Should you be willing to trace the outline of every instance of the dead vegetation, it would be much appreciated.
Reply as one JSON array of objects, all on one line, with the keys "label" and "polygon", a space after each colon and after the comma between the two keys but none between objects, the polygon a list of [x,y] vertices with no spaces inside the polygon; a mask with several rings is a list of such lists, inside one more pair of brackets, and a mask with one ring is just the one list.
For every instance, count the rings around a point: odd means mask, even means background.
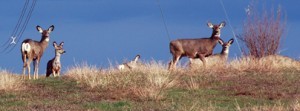
[{"label": "dead vegetation", "polygon": [[23,82],[18,75],[14,74],[12,74],[12,73],[5,70],[1,70],[0,73],[0,90],[10,91],[13,90],[19,90],[23,87],[21,87]]},{"label": "dead vegetation", "polygon": [[[152,61],[136,69],[121,71],[113,68],[103,69],[86,63],[80,64],[70,67],[62,77],[57,78],[53,77],[36,80],[25,80],[20,82],[22,76],[14,76],[16,75],[2,77],[10,80],[15,86],[1,91],[0,98],[0,109],[21,110],[80,110],[166,110],[170,109],[177,110],[300,110],[298,100],[300,96],[300,92],[299,88],[300,84],[300,67],[299,62],[289,58],[281,56],[269,56],[269,57],[258,59],[248,57],[232,60],[224,65],[211,65],[214,67],[199,67],[195,69],[190,69],[181,67],[171,72],[167,70],[167,64],[162,62]],[[9,90],[15,88],[20,90]],[[20,88],[21,84],[23,88]]]}]

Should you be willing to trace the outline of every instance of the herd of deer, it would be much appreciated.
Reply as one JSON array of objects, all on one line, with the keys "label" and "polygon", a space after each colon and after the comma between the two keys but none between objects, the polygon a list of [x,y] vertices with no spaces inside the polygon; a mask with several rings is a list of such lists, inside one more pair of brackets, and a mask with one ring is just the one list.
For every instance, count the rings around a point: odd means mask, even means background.
[{"label": "herd of deer", "polygon": [[[223,22],[218,25],[214,25],[209,22],[207,24],[209,28],[212,28],[212,35],[207,38],[185,39],[179,39],[171,41],[169,46],[171,54],[172,54],[173,58],[169,64],[168,70],[174,70],[178,61],[183,57],[188,57],[191,64],[194,59],[200,59],[205,67],[206,65],[206,58],[210,58],[215,57],[219,58],[223,60],[227,60],[230,45],[235,41],[231,38],[228,42],[224,42],[220,37],[221,33],[221,29],[225,26],[226,22]],[[21,47],[21,51],[23,63],[23,79],[25,79],[26,67],[28,71],[28,78],[31,79],[30,72],[30,65],[33,61],[34,71],[34,79],[38,79],[38,69],[41,58],[45,50],[48,45],[50,37],[50,33],[54,30],[54,26],[52,24],[47,30],[43,30],[40,26],[36,26],[37,30],[41,33],[42,36],[40,41],[36,41],[31,39],[27,39],[22,42]],[[64,42],[61,42],[58,46],[56,42],[52,42],[55,49],[55,56],[53,59],[49,60],[47,64],[46,77],[49,77],[52,73],[54,77],[60,76],[61,66],[60,58],[61,54],[65,53],[63,46]],[[124,63],[118,66],[118,70],[131,69],[135,68],[140,65],[137,62],[141,55],[137,55],[132,61]],[[222,49],[221,53],[217,54],[213,54],[213,50],[217,44],[218,43],[222,44]]]}]

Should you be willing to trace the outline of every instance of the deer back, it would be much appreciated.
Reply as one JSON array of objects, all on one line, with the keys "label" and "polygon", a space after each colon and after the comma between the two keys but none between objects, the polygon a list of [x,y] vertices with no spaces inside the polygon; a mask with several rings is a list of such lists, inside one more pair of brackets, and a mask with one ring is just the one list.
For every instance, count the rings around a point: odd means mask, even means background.
[{"label": "deer back", "polygon": [[200,38],[196,39],[181,39],[175,40],[170,42],[170,50],[172,54],[180,54],[191,57],[191,58],[195,58],[197,53],[198,54],[211,55],[213,50],[215,47],[218,41],[218,39],[206,38]]}]

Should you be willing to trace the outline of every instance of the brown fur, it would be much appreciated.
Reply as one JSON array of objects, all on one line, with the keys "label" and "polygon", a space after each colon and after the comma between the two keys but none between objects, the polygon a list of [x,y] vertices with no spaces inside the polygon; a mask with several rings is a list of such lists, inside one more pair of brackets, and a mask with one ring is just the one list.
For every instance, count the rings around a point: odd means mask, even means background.
[{"label": "brown fur", "polygon": [[220,37],[221,28],[225,26],[225,22],[220,23],[222,24],[217,25],[213,25],[210,23],[207,24],[209,27],[213,29],[213,31],[211,37],[207,38],[186,39],[182,39],[174,40],[170,42],[170,51],[173,56],[173,60],[169,63],[169,70],[175,68],[177,63],[181,58],[186,56],[189,58],[199,58],[203,63],[205,67],[206,63],[205,57],[212,55],[214,49]]},{"label": "brown fur", "polygon": [[127,69],[131,70],[137,67],[138,66],[142,65],[138,63],[139,58],[140,60],[140,55],[136,55],[134,59],[132,61],[124,63],[118,66],[118,69],[121,70],[126,70]]},{"label": "brown fur", "polygon": [[21,50],[23,65],[23,77],[25,80],[25,73],[27,67],[28,73],[28,78],[31,79],[30,74],[30,65],[33,60],[34,68],[34,79],[38,79],[38,67],[42,56],[46,48],[47,48],[50,36],[50,33],[54,30],[54,26],[53,25],[49,27],[48,30],[43,30],[40,26],[36,26],[37,30],[42,34],[41,40],[40,41],[36,41],[31,39],[27,39],[23,41],[21,46]]},{"label": "brown fur", "polygon": [[46,77],[49,77],[52,73],[54,77],[59,76],[60,76],[61,69],[61,65],[60,58],[61,54],[65,53],[67,51],[64,51],[63,46],[64,42],[61,42],[60,45],[57,45],[57,44],[54,40],[53,45],[55,49],[55,57],[52,59],[48,61],[47,66]]},{"label": "brown fur", "polygon": [[[224,42],[224,41],[220,39],[219,42],[222,46],[222,51],[220,53],[214,54],[208,57],[206,57],[206,60],[208,60],[210,64],[225,64],[227,60],[229,52],[229,49],[231,45],[234,41],[234,39],[230,39],[228,42]],[[190,65],[191,68],[192,64],[196,63],[200,63],[200,60],[199,62],[196,60],[191,58],[190,61],[189,65]]]}]

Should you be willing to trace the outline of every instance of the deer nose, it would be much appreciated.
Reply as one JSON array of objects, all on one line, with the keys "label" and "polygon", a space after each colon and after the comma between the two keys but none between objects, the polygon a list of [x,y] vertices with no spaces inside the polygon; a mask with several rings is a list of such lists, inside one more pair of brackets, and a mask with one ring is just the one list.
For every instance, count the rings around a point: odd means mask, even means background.
[{"label": "deer nose", "polygon": [[63,51],[63,53],[66,53],[66,51]]}]

